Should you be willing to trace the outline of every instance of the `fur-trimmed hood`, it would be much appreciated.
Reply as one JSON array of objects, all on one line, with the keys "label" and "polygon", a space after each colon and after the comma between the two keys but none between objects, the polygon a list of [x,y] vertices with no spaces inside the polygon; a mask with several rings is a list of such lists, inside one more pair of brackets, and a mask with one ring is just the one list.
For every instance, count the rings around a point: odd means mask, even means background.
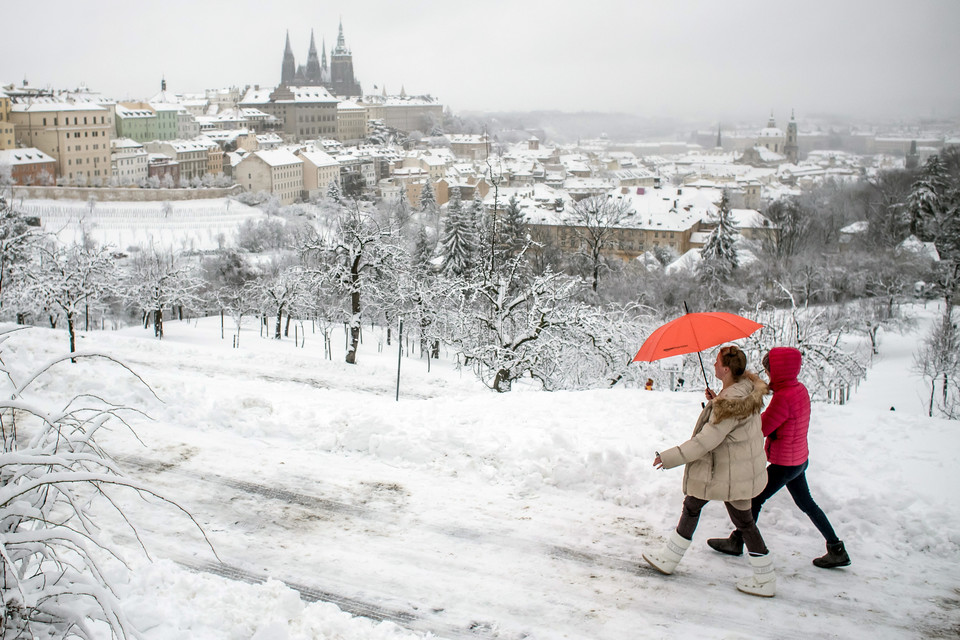
[{"label": "fur-trimmed hood", "polygon": [[755,413],[760,413],[764,406],[763,396],[768,393],[768,385],[751,371],[746,371],[737,382],[721,392],[712,402],[713,407],[710,422],[714,424],[730,417],[740,419],[745,418]]}]

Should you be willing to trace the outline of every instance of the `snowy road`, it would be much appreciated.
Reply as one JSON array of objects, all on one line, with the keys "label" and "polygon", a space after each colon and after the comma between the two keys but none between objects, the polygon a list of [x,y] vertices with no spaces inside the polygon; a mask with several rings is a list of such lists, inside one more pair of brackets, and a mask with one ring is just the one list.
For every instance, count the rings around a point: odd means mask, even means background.
[{"label": "snowy road", "polygon": [[[769,601],[736,592],[734,581],[749,572],[744,559],[719,556],[705,547],[704,539],[729,531],[723,508],[706,508],[693,546],[676,574],[667,578],[640,564],[643,549],[658,545],[676,521],[680,503],[680,474],[649,469],[653,449],[686,438],[699,405],[697,395],[626,390],[547,394],[520,389],[505,395],[493,394],[447,363],[435,363],[431,374],[415,359],[406,360],[400,402],[393,400],[396,355],[367,344],[353,368],[306,349],[245,334],[240,351],[219,340],[219,326],[208,320],[197,325],[171,322],[161,343],[138,331],[87,334],[83,348],[104,350],[132,364],[163,400],[162,404],[125,377],[72,368],[56,383],[75,390],[96,379],[106,397],[145,409],[154,419],[134,422],[140,442],[124,429],[111,432],[102,442],[126,468],[190,511],[216,547],[219,562],[187,519],[172,510],[134,501],[128,509],[152,555],[219,581],[218,611],[191,610],[211,601],[185,577],[169,576],[180,587],[139,585],[137,603],[175,597],[181,621],[150,613],[147,640],[319,637],[293,631],[298,613],[261,598],[262,611],[251,612],[229,585],[281,580],[307,601],[331,602],[350,614],[392,623],[418,637],[528,639],[668,638],[955,637],[960,627],[959,511],[941,485],[956,486],[960,478],[950,455],[960,444],[955,425],[892,412],[874,413],[856,406],[815,408],[819,429],[832,431],[829,447],[815,440],[811,485],[850,549],[855,563],[848,570],[818,571],[809,560],[822,552],[822,539],[785,496],[772,500],[760,523],[777,561],[778,595]],[[33,349],[45,358],[62,347],[39,339]],[[134,539],[117,523],[115,540],[132,551]],[[913,471],[919,463],[941,482],[935,487]],[[849,456],[869,445],[871,456]],[[907,437],[921,428],[923,441]]]}]

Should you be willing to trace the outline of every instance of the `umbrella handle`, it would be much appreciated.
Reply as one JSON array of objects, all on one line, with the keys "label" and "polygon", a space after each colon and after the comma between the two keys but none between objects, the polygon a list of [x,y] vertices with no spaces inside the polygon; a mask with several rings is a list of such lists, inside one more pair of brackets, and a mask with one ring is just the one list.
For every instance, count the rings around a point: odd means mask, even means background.
[{"label": "umbrella handle", "polygon": [[702,373],[707,390],[710,388],[706,377],[705,370],[703,363],[701,352],[697,352],[701,368]]}]

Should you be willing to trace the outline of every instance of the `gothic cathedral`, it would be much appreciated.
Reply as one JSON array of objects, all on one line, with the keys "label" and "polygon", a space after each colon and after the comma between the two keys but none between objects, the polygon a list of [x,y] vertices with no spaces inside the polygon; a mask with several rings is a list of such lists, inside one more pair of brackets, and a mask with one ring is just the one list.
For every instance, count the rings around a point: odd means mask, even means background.
[{"label": "gothic cathedral", "polygon": [[354,76],[351,51],[345,45],[341,20],[336,46],[332,50],[328,69],[325,40],[323,44],[322,57],[318,59],[313,30],[312,31],[306,65],[296,65],[290,42],[289,33],[287,33],[281,73],[281,86],[323,86],[334,96],[362,96],[362,91],[359,83]]}]

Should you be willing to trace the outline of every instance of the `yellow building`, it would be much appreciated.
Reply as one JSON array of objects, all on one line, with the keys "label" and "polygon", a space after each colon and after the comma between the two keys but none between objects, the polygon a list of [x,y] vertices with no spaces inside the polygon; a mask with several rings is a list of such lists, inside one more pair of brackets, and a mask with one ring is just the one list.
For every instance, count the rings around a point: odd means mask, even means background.
[{"label": "yellow building", "polygon": [[281,204],[287,205],[296,202],[301,198],[304,184],[303,167],[304,161],[289,151],[281,150],[256,151],[244,157],[234,168],[234,179],[247,191],[255,192],[266,191],[279,197]]},{"label": "yellow building", "polygon": [[[154,141],[144,144],[146,150],[152,153],[159,153],[167,155],[179,163],[181,180],[190,180],[194,178],[200,178],[207,172],[210,155],[208,148],[205,144],[197,142],[181,140],[173,140],[169,141]],[[222,160],[220,167],[222,171]]]},{"label": "yellow building", "polygon": [[15,128],[10,119],[11,100],[3,91],[0,91],[0,150],[14,149],[15,145]]},{"label": "yellow building", "polygon": [[113,123],[107,109],[93,104],[51,103],[31,103],[11,105],[10,120],[15,126],[16,141],[20,146],[40,149],[57,160],[57,172],[60,177],[73,184],[104,184],[111,175],[111,145]]},{"label": "yellow building", "polygon": [[363,141],[367,136],[367,110],[351,101],[342,101],[337,106],[337,140],[346,143]]},{"label": "yellow building", "polygon": [[307,198],[321,197],[325,196],[331,182],[340,183],[340,165],[334,158],[322,151],[311,147],[311,148],[298,150],[296,155],[303,160],[303,190]]}]

